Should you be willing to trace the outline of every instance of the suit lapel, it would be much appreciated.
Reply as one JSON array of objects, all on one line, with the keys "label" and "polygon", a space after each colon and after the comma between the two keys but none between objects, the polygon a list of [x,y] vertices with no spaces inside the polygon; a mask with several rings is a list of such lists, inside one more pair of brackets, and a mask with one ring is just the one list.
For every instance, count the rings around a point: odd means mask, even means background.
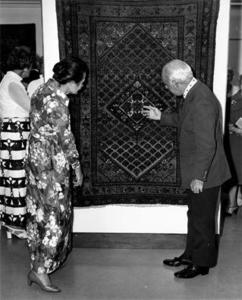
[{"label": "suit lapel", "polygon": [[191,102],[193,98],[193,94],[195,89],[197,89],[199,85],[199,81],[197,81],[197,82],[191,89],[188,93],[186,97],[183,101],[183,104],[180,110],[180,126],[181,126],[184,120],[187,115],[188,112],[191,108]]}]

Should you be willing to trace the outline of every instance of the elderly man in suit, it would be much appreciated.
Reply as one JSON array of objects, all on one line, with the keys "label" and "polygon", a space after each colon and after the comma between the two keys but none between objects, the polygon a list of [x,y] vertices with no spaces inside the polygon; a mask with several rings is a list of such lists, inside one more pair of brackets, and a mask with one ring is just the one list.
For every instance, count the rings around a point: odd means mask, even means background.
[{"label": "elderly man in suit", "polygon": [[222,124],[221,108],[218,100],[211,90],[204,84],[194,77],[190,66],[182,60],[172,60],[165,65],[162,70],[162,78],[164,83],[171,93],[177,96],[183,96],[183,103],[180,107],[178,113],[164,113],[152,106],[144,106],[143,114],[150,119],[159,120],[161,125],[170,125],[178,127],[181,172],[181,186],[188,189],[188,228],[185,252],[181,256],[170,259],[166,259],[162,262],[166,265],[175,267],[182,265],[187,265],[184,269],[173,274],[178,278],[192,278],[198,275],[207,275],[210,267],[214,267],[217,262],[217,248],[215,226],[215,219],[216,209],[220,188],[223,182],[230,178],[230,173],[223,147]]}]

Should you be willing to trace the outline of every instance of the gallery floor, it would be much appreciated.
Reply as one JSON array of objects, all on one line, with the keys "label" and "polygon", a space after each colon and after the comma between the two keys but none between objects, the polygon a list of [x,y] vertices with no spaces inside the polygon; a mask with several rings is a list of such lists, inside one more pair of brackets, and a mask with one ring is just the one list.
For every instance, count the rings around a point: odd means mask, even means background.
[{"label": "gallery floor", "polygon": [[242,210],[237,214],[225,219],[222,238],[221,236],[219,259],[217,267],[211,270],[207,276],[201,276],[191,279],[174,279],[174,269],[164,267],[161,261],[165,258],[180,254],[182,249],[88,249],[74,248],[65,266],[57,272],[52,275],[53,282],[63,290],[60,294],[49,294],[43,291],[37,285],[27,286],[26,277],[29,267],[28,254],[24,240],[17,239],[7,240],[5,232],[1,231],[1,237],[0,300],[23,300],[76,299],[83,300],[87,299],[100,300],[147,300],[192,299],[228,299],[233,300],[242,298]]}]

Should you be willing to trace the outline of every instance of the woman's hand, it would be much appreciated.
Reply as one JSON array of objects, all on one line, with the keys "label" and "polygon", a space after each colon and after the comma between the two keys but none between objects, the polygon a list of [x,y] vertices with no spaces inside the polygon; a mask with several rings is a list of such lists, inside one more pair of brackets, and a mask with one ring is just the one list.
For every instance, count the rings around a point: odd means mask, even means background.
[{"label": "woman's hand", "polygon": [[234,133],[240,136],[242,136],[242,128],[237,127],[230,123],[229,126],[229,133],[232,134]]},{"label": "woman's hand", "polygon": [[73,185],[74,187],[81,186],[83,182],[83,174],[80,166],[78,166],[78,167],[74,169],[75,175],[75,179],[73,183]]},{"label": "woman's hand", "polygon": [[150,119],[156,120],[160,120],[161,118],[161,112],[158,108],[150,106],[144,106],[142,112],[142,114],[146,117]]}]

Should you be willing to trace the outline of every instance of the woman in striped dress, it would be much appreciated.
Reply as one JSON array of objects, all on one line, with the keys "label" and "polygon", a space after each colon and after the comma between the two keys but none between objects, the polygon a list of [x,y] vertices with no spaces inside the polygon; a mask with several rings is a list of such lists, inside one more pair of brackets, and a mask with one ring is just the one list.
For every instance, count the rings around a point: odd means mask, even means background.
[{"label": "woman in striped dress", "polygon": [[26,155],[26,146],[30,128],[29,125],[29,119],[30,99],[22,82],[23,78],[28,77],[30,72],[33,60],[32,54],[24,47],[16,47],[10,54],[7,61],[8,71],[0,83],[0,221],[1,225],[5,226],[7,230],[7,237],[11,238],[13,234],[21,238],[26,238],[26,233],[25,229],[26,225],[26,200],[25,202],[26,190],[25,159]]}]

